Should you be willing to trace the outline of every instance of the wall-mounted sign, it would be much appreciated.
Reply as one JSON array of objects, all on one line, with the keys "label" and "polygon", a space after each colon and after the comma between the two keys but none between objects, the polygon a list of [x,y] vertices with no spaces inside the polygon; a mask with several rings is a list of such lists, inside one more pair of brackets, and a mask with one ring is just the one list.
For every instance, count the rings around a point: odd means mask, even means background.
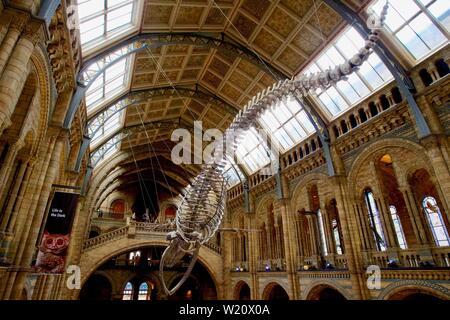
[{"label": "wall-mounted sign", "polygon": [[77,205],[79,194],[59,192],[55,192],[48,214],[43,236],[40,245],[36,261],[34,266],[38,272],[45,273],[63,273],[65,265],[70,239],[73,220]]}]

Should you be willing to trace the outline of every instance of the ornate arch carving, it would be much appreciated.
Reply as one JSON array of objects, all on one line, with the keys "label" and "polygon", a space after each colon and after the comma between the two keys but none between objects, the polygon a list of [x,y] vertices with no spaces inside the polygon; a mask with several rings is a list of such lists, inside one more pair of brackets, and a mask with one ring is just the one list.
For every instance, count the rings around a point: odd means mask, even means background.
[{"label": "ornate arch carving", "polygon": [[421,290],[443,299],[450,300],[450,289],[447,288],[435,283],[423,280],[400,280],[392,283],[383,290],[379,295],[377,299],[380,300],[387,300],[395,294],[409,289],[414,289]]}]

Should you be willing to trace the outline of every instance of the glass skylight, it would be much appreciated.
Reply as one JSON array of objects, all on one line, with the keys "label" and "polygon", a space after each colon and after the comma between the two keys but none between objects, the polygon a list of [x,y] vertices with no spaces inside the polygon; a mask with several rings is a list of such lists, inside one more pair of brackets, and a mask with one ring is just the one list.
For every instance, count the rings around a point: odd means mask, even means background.
[{"label": "glass skylight", "polygon": [[258,170],[269,164],[271,160],[270,157],[271,152],[266,143],[256,129],[252,127],[245,132],[242,136],[243,137],[238,146],[236,150],[236,155],[238,160],[247,170],[249,174],[253,174]]},{"label": "glass skylight", "polygon": [[100,142],[110,137],[122,127],[122,121],[125,109],[129,102],[127,99],[123,99],[118,102],[107,108],[96,116],[89,120],[88,127],[88,134],[91,139],[91,149],[95,149]]},{"label": "glass skylight", "polygon": [[[320,101],[325,107],[327,112],[333,117],[338,115],[366,97],[392,79],[392,75],[384,64],[380,59],[377,54],[373,53],[363,65],[345,81],[340,81],[335,85],[325,90],[319,90],[316,92]],[[352,57],[360,48],[364,46],[365,41],[353,27],[350,27],[329,47],[306,69],[305,74],[314,73],[324,71],[337,65]]]},{"label": "glass skylight", "polygon": [[[87,91],[85,96],[88,115],[98,107],[102,103],[115,97],[125,90],[128,83],[130,66],[129,68],[131,58],[127,57],[113,64],[109,67],[102,71],[92,84]],[[105,65],[104,61],[98,61],[99,71]]]},{"label": "glass skylight", "polygon": [[80,21],[80,33],[82,49],[83,50],[98,46],[115,36],[120,35],[130,30],[134,24],[137,0],[78,0],[78,13]]},{"label": "glass skylight", "polygon": [[94,167],[103,161],[108,158],[120,149],[121,138],[121,134],[117,134],[103,144],[96,150],[92,153],[90,157],[91,159],[91,163]]},{"label": "glass skylight", "polygon": [[282,102],[277,106],[271,109],[268,109],[261,117],[260,121],[263,126],[271,135],[282,148],[285,151],[291,148],[314,132],[316,132],[306,113],[303,108],[295,99],[289,98],[286,103]]},{"label": "glass skylight", "polygon": [[[446,0],[389,0],[390,8],[385,23],[387,28],[415,59],[420,59],[444,43],[449,40],[450,22],[450,2]],[[369,12],[374,13],[380,12],[385,3],[385,0],[378,0],[369,8]]]},{"label": "glass skylight", "polygon": [[244,176],[237,165],[232,159],[228,158],[227,157],[227,162],[224,169],[224,175],[227,180],[228,180],[229,188],[231,188],[238,184],[242,181],[244,181]]},{"label": "glass skylight", "polygon": [[108,118],[106,120],[98,130],[96,130],[92,138],[91,143],[91,148],[95,148],[98,144],[113,133],[118,131],[121,127],[122,116],[123,114],[123,110],[114,114]]}]

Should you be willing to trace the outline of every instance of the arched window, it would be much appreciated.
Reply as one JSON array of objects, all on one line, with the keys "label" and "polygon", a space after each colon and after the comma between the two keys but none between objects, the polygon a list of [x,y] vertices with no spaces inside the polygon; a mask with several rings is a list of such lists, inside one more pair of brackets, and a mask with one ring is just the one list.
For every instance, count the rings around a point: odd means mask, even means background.
[{"label": "arched window", "polygon": [[317,215],[319,227],[320,237],[322,249],[322,254],[326,256],[327,254],[328,256],[328,250],[325,233],[324,223],[323,216],[320,209],[317,211]]},{"label": "arched window", "polygon": [[395,231],[398,243],[401,249],[405,249],[408,247],[407,246],[403,229],[400,218],[397,212],[397,210],[395,206],[391,205],[389,208]]},{"label": "arched window", "polygon": [[343,253],[340,236],[339,227],[337,219],[333,219],[332,222],[333,236],[335,241],[336,251],[337,254],[342,255]]},{"label": "arched window", "polygon": [[149,287],[147,283],[145,282],[143,282],[139,287],[138,301],[139,300],[149,300],[150,296],[149,291]]},{"label": "arched window", "polygon": [[386,249],[385,238],[382,226],[380,215],[371,190],[365,190],[364,195],[365,193],[365,199],[368,210],[369,222],[371,229],[372,229],[376,244],[379,251],[385,251]]},{"label": "arched window", "polygon": [[134,252],[130,252],[129,255],[129,264],[134,265],[139,264],[141,253],[140,251],[136,251]]},{"label": "arched window", "polygon": [[450,239],[444,223],[442,215],[436,200],[434,197],[428,196],[423,199],[422,203],[422,207],[426,216],[429,225],[433,235],[435,242],[437,246],[450,246]]},{"label": "arched window", "polygon": [[123,291],[123,296],[122,300],[132,300],[133,285],[129,282],[127,282]]}]

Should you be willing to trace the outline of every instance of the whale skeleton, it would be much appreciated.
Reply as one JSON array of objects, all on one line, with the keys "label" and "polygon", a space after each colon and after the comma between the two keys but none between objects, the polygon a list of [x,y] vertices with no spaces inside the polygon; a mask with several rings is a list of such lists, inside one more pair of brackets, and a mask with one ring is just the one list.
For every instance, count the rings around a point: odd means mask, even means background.
[{"label": "whale skeleton", "polygon": [[[377,22],[369,26],[370,32],[363,47],[353,56],[345,62],[325,71],[313,74],[296,76],[291,79],[282,80],[267,88],[252,98],[236,116],[223,137],[223,144],[216,147],[214,155],[215,163],[204,164],[201,172],[188,187],[176,214],[175,222],[177,230],[167,233],[167,239],[170,243],[163,253],[160,264],[160,276],[165,292],[170,295],[176,292],[188,278],[198,257],[200,247],[211,239],[218,230],[224,216],[227,185],[227,181],[224,176],[224,171],[226,160],[225,153],[222,152],[224,145],[231,146],[231,150],[226,150],[233,154],[243,133],[250,128],[265,111],[271,108],[275,108],[281,103],[286,101],[288,97],[293,96],[301,99],[319,89],[326,89],[339,81],[344,80],[364,63],[372,53],[379,38],[379,32],[383,25],[387,15],[389,5],[387,0]],[[164,277],[164,267],[172,267],[181,261],[186,254],[192,255],[189,266],[183,276],[171,290],[167,287]]]}]

